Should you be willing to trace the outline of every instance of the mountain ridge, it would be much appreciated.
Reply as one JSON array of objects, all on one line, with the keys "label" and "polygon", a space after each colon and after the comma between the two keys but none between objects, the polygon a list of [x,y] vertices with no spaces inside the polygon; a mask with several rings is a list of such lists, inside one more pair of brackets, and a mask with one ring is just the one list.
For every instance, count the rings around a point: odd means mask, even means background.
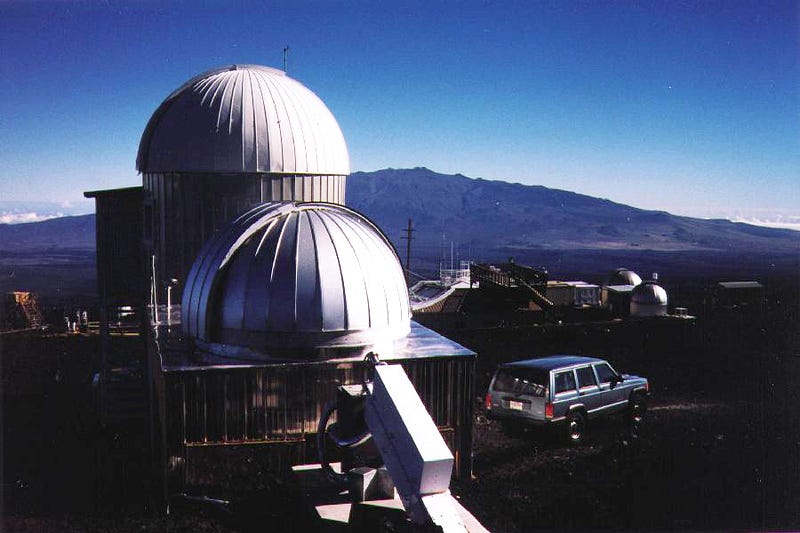
[{"label": "mountain ridge", "polygon": [[372,218],[396,242],[395,233],[405,228],[409,218],[414,219],[415,244],[430,247],[444,240],[481,250],[498,248],[509,249],[643,250],[687,252],[729,252],[734,251],[800,253],[800,232],[786,229],[767,228],[723,220],[705,220],[669,214],[665,211],[646,210],[573,192],[533,185],[437,173],[423,167],[412,169],[387,169],[371,172],[355,172],[348,178],[347,204]]},{"label": "mountain ridge", "polygon": [[50,218],[40,221],[11,224],[0,224],[0,251],[9,252],[17,252],[59,250],[87,250],[94,251],[96,239],[95,214],[83,214]]},{"label": "mountain ridge", "polygon": [[[442,248],[451,243],[473,258],[500,253],[555,250],[589,251],[594,250],[642,252],[646,251],[761,254],[800,254],[800,232],[787,229],[769,228],[724,220],[706,220],[670,214],[664,211],[642,209],[574,192],[533,185],[438,173],[423,167],[407,169],[389,169],[351,174],[347,182],[347,205],[370,217],[387,235],[398,249],[405,249],[403,238],[408,220],[413,219],[413,253],[420,259],[437,259],[442,257]],[[95,215],[78,215],[21,224],[0,224],[0,250],[7,252],[55,249],[94,249]]]}]

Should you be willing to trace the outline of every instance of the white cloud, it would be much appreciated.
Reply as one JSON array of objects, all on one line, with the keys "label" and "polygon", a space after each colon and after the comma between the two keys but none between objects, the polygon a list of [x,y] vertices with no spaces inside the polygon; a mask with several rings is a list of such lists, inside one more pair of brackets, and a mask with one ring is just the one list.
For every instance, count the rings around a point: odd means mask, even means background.
[{"label": "white cloud", "polygon": [[787,208],[768,208],[760,207],[738,208],[687,206],[673,213],[705,219],[726,219],[733,222],[742,223],[765,227],[788,229],[800,231],[800,214],[797,209]]},{"label": "white cloud", "polygon": [[780,216],[770,219],[747,217],[732,217],[731,221],[772,228],[791,229],[791,230],[800,231],[800,217],[785,217]]},{"label": "white cloud", "polygon": [[16,224],[42,221],[63,216],[63,213],[47,214],[39,214],[35,212],[27,212],[23,213],[15,212],[4,212],[0,214],[0,224]]}]

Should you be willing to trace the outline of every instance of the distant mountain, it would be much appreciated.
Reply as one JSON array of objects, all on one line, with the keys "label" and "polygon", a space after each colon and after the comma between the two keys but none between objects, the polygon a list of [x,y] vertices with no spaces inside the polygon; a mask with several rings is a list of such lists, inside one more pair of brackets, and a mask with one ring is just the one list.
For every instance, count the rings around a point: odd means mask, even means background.
[{"label": "distant mountain", "polygon": [[[671,215],[661,211],[649,211],[562,190],[436,173],[425,168],[352,173],[347,182],[347,204],[373,219],[393,242],[404,260],[406,242],[403,238],[408,219],[413,219],[412,270],[434,271],[442,258],[449,259],[452,242],[454,258],[497,261],[512,256],[520,262],[547,266],[551,271],[564,273],[603,272],[612,267],[626,266],[644,271],[678,271],[689,267],[708,272],[719,272],[719,265],[728,265],[736,273],[768,271],[777,265],[793,273],[800,267],[800,231],[767,228],[722,220],[704,220]],[[80,261],[92,261],[95,244],[95,215],[59,217],[41,222],[18,224],[0,224],[0,263],[15,266],[22,265],[19,254],[40,254],[44,263],[52,260],[52,254],[65,252]],[[739,267],[746,264],[750,271]]]},{"label": "distant mountain", "polygon": [[9,252],[42,252],[62,250],[80,250],[95,251],[95,214],[84,215],[54,218],[43,221],[17,224],[0,224],[0,251]]},{"label": "distant mountain", "polygon": [[665,212],[644,210],[580,194],[538,186],[470,178],[462,175],[442,175],[425,168],[388,169],[371,172],[356,172],[347,179],[347,204],[372,218],[389,236],[401,251],[406,250],[401,238],[409,218],[414,220],[413,244],[417,254],[441,254],[442,242],[447,250],[453,241],[463,256],[471,249],[473,257],[491,250],[502,250],[509,253],[537,250],[580,250],[738,253],[747,254],[771,253],[800,254],[800,231],[767,228],[722,220],[705,220],[671,215]]},{"label": "distant mountain", "polygon": [[33,291],[53,302],[91,301],[97,295],[95,253],[95,214],[55,218],[39,222],[12,224],[0,224],[0,293],[11,291]]},{"label": "distant mountain", "polygon": [[41,221],[54,218],[79,215],[90,213],[94,210],[94,201],[86,199],[74,202],[21,201],[6,201],[0,200],[0,224],[14,224]]}]

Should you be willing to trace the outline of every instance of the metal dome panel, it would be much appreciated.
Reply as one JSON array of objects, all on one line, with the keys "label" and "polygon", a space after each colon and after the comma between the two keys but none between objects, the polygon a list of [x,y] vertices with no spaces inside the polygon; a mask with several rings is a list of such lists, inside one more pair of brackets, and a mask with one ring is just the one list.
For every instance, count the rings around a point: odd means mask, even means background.
[{"label": "metal dome panel", "polygon": [[153,114],[142,136],[137,157],[137,169],[141,172],[221,172],[231,173],[256,172],[283,174],[349,175],[349,158],[343,135],[334,117],[322,101],[309,89],[280,70],[254,65],[234,65],[209,71],[190,80],[170,95]]},{"label": "metal dome panel", "polygon": [[624,268],[619,268],[610,273],[607,283],[606,281],[606,286],[621,285],[628,285],[637,286],[642,283],[642,280],[638,274],[631,270]]},{"label": "metal dome panel", "polygon": [[646,281],[635,287],[632,292],[631,301],[647,305],[667,305],[668,301],[668,297],[664,288],[652,281]]},{"label": "metal dome panel", "polygon": [[662,316],[667,314],[668,298],[667,293],[664,288],[653,281],[646,281],[633,288],[631,296],[630,307],[630,313],[634,316]]},{"label": "metal dome panel", "polygon": [[333,204],[307,203],[273,203],[262,205],[244,214],[208,243],[195,262],[188,276],[182,304],[184,330],[190,336],[205,342],[242,346],[259,350],[367,345],[401,338],[410,330],[410,310],[407,290],[399,261],[389,241],[369,220],[352,210]]}]

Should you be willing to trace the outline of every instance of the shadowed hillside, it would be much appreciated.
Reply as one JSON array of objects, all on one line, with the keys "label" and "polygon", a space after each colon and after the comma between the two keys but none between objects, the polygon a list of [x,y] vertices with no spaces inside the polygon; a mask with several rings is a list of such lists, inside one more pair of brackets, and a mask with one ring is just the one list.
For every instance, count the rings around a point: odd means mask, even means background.
[{"label": "shadowed hillside", "polygon": [[444,175],[422,168],[354,173],[349,179],[347,193],[348,204],[371,217],[392,236],[406,226],[407,218],[413,218],[418,242],[440,244],[442,231],[450,239],[480,248],[525,248],[622,250],[636,248],[664,251],[730,251],[735,250],[800,252],[800,232],[759,227],[725,220],[704,220],[672,215],[662,211],[648,211],[576,193],[543,187],[471,178],[461,175]]},{"label": "shadowed hillside", "polygon": [[95,250],[95,214],[84,215],[60,217],[44,221],[18,224],[0,224],[0,251],[15,252],[26,252],[30,251],[41,252],[51,250]]},{"label": "shadowed hillside", "polygon": [[776,262],[793,268],[800,253],[800,232],[760,227],[723,220],[705,220],[672,215],[662,211],[649,211],[563,190],[435,173],[425,168],[355,172],[347,181],[347,203],[375,220],[405,257],[405,241],[401,239],[409,218],[413,219],[415,229],[412,256],[426,268],[443,256],[449,260],[450,242],[454,243],[458,255],[475,259],[515,257],[520,261],[551,266],[555,263],[564,263],[567,269],[580,270],[585,267],[567,263],[605,258],[634,264],[639,258],[659,255],[667,261],[685,263],[684,257],[690,256],[710,268],[734,262],[745,262],[757,268],[768,268]]},{"label": "shadowed hillside", "polygon": [[92,301],[96,294],[95,235],[95,214],[87,215],[62,217],[39,222],[9,225],[0,223],[0,293],[17,290],[37,292],[47,301],[73,301],[77,298],[83,301]]}]

